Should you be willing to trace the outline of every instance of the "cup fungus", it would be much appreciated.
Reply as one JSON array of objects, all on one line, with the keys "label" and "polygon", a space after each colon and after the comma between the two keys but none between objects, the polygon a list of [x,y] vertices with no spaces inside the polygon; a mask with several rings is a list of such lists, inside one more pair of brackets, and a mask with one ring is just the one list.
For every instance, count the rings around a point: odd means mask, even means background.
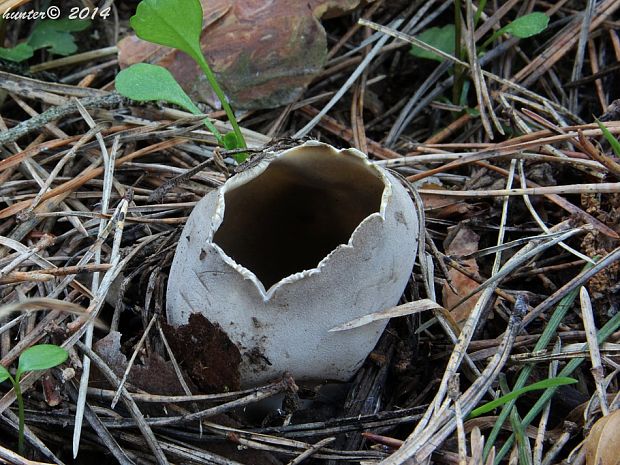
[{"label": "cup fungus", "polygon": [[386,323],[380,321],[345,332],[328,332],[330,328],[358,317],[396,305],[410,276],[418,245],[418,218],[412,201],[404,188],[388,173],[368,160],[365,155],[355,149],[339,150],[319,142],[308,142],[297,147],[266,157],[260,163],[232,177],[219,189],[210,193],[195,206],[182,233],[172,265],[167,293],[168,320],[173,325],[186,324],[192,312],[199,312],[225,331],[241,352],[241,383],[246,386],[262,383],[289,371],[297,380],[347,380],[355,373],[377,341]]}]

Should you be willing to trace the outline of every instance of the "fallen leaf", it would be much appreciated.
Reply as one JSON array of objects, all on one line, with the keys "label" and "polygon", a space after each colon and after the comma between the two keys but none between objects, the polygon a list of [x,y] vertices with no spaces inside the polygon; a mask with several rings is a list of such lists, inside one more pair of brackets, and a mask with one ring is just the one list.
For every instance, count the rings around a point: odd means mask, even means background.
[{"label": "fallen leaf", "polygon": [[[128,383],[151,394],[170,395],[184,395],[184,391],[171,364],[155,353],[151,353],[141,364],[134,363],[127,379]],[[94,344],[94,351],[103,359],[120,379],[123,375],[129,360],[121,351],[121,333],[112,331]],[[99,377],[95,375],[93,384],[98,384]]]},{"label": "fallen leaf", "polygon": [[[465,201],[456,199],[452,196],[432,195],[420,193],[422,198],[426,215],[429,217],[440,219],[450,218],[456,216],[463,216],[469,213],[473,210],[473,206]],[[429,189],[441,191],[445,190],[444,187],[434,184],[426,184],[422,186],[425,189]]]},{"label": "fallen leaf", "polygon": [[[206,25],[201,38],[201,49],[235,109],[275,108],[295,101],[322,69],[325,62],[327,50],[326,34],[318,19],[323,15],[331,17],[349,12],[360,4],[360,0],[316,0],[308,2],[294,2],[282,0],[271,0],[260,2],[253,0],[201,0]],[[132,35],[119,41],[119,65],[123,68],[142,61],[163,66],[169,69],[187,93],[196,100],[212,101],[212,90],[196,64],[184,53],[143,41]]]},{"label": "fallen leaf", "polygon": [[615,411],[599,419],[593,426],[585,441],[586,465],[620,465],[620,409]]},{"label": "fallen leaf", "polygon": [[[443,301],[444,305],[447,309],[451,309],[464,296],[473,290],[478,287],[479,283],[454,269],[449,267],[448,277],[453,287],[458,291],[456,295],[447,283],[443,285]],[[467,255],[476,252],[478,248],[479,236],[469,228],[461,226],[449,244],[445,244],[445,251],[447,255]],[[455,321],[460,322],[466,320],[479,297],[475,294],[457,307],[450,311]],[[461,265],[474,275],[478,275],[479,269],[475,259],[469,259],[460,261]]]}]

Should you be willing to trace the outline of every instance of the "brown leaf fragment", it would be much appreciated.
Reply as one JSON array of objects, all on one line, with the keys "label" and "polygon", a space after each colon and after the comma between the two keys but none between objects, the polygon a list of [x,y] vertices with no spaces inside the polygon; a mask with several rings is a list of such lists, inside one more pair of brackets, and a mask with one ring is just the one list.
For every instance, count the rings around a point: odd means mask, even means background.
[{"label": "brown leaf fragment", "polygon": [[[421,193],[426,214],[430,217],[439,219],[452,218],[456,216],[463,216],[473,211],[473,206],[462,200],[456,199],[452,196],[432,195]],[[424,184],[422,188],[440,191],[446,190],[443,187],[435,184]]]},{"label": "brown leaf fragment", "polygon": [[620,465],[620,410],[616,410],[608,415],[601,418],[593,425],[585,441],[586,465]]},{"label": "brown leaf fragment", "polygon": [[[464,296],[478,287],[478,283],[460,272],[451,268],[448,273],[448,277],[453,286],[459,293],[455,294],[447,283],[443,287],[443,299],[444,307],[449,309],[453,306]],[[461,226],[449,243],[445,245],[446,254],[460,256],[467,255],[478,251],[479,236],[469,228]],[[463,321],[468,317],[479,296],[474,295],[457,307],[450,311],[457,323]],[[474,275],[478,275],[479,269],[475,259],[460,260],[461,265],[465,267]]]},{"label": "brown leaf fragment", "polygon": [[[139,356],[130,371],[127,379],[128,383],[151,394],[170,395],[181,395],[185,394],[174,370],[171,363],[165,361],[159,354],[152,353],[138,364]],[[121,351],[121,333],[113,331],[94,344],[94,350],[109,366],[120,379],[123,375],[128,363],[128,359]],[[94,384],[97,384],[98,377],[94,377]]]}]

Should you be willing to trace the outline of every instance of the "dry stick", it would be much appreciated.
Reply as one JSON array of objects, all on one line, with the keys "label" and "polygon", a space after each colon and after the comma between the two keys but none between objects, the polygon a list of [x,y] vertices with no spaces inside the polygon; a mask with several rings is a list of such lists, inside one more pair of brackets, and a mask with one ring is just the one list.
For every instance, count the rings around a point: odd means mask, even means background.
[{"label": "dry stick", "polygon": [[[481,123],[488,137],[493,140],[493,130],[487,116],[487,108],[490,108],[487,104],[488,93],[477,57],[477,53],[474,35],[474,24],[472,8],[472,0],[466,0],[466,19],[465,40],[469,61],[469,67],[472,80],[474,85]],[[484,95],[483,86],[486,91],[486,96]],[[490,111],[493,111],[491,106]]]},{"label": "dry stick", "polygon": [[[479,292],[488,286],[498,284],[500,280],[507,276],[508,271],[502,271],[494,274],[479,286],[472,290],[462,297],[453,305],[452,309],[453,309],[459,306],[471,297]],[[565,240],[578,233],[583,231],[580,229],[573,229],[568,231],[564,232],[559,235],[553,235],[549,236],[550,241],[548,243],[553,242],[553,245]],[[566,223],[565,222],[555,226],[557,228]],[[530,242],[533,244],[540,242],[540,240]]]},{"label": "dry stick", "polygon": [[[551,465],[552,463],[556,463],[556,457],[558,453],[562,450],[569,440],[573,439],[580,430],[575,424],[569,422],[565,422],[563,426],[564,431],[557,440],[554,441],[551,447],[545,456],[540,465]],[[574,463],[580,463],[576,459]]]},{"label": "dry stick", "polygon": [[[33,159],[28,158],[23,160],[23,163],[19,170],[28,177],[31,177],[42,189],[46,184],[41,177],[48,178],[48,182],[50,176],[44,168]],[[69,218],[69,220],[72,224],[82,236],[86,237],[87,233],[80,221],[76,218]],[[36,115],[37,112],[20,99],[12,95],[10,96],[30,115]],[[46,126],[54,134],[61,138],[68,138],[67,134],[55,127],[50,124]],[[64,201],[60,201],[62,210],[70,210],[69,206]],[[3,121],[1,121],[2,129],[7,129]],[[82,206],[80,200],[73,200],[77,203]],[[20,150],[18,145],[14,143],[15,147]]]},{"label": "dry stick", "polygon": [[431,195],[478,198],[485,197],[513,196],[534,195],[565,194],[609,193],[616,193],[620,192],[620,183],[599,183],[597,184],[580,184],[560,186],[553,186],[526,188],[479,190],[473,190],[457,191],[449,190],[419,189],[420,193]]},{"label": "dry stick", "polygon": [[[290,455],[296,454],[298,450],[305,450],[312,446],[302,441],[256,433],[247,432],[242,430],[205,422],[205,425],[211,430],[220,434],[224,434],[227,439],[233,442],[262,450],[269,450],[275,452],[281,452]],[[325,447],[322,451],[315,454],[315,458],[322,459],[334,459],[358,461],[367,458],[372,459],[383,458],[386,454],[367,451],[337,450]],[[273,447],[272,445],[279,446],[284,447]]]},{"label": "dry stick", "polygon": [[[90,373],[90,360],[84,356],[82,363],[82,373],[80,380],[76,405],[76,419],[72,441],[73,458],[78,455],[83,417],[86,404],[86,394]],[[101,135],[98,131],[96,134],[100,147],[104,165],[104,176],[101,205],[103,213],[108,210],[114,174],[115,155],[118,148],[119,138],[115,136],[112,153],[109,153]],[[120,242],[120,236],[116,237],[118,232],[122,233],[125,223],[124,219],[127,212],[128,202],[124,200],[120,203],[119,217],[115,234],[115,249],[110,257],[110,262],[119,259],[118,242]],[[79,101],[75,101],[77,107],[83,118],[93,130],[98,126],[84,108]],[[94,328],[94,322],[89,324],[85,334],[84,343],[87,347],[92,347]],[[94,273],[92,277],[92,293],[96,295],[99,285],[99,273]],[[97,248],[94,256],[96,265],[101,264],[101,248]],[[98,236],[106,229],[106,221],[100,220]]]},{"label": "dry stick", "polygon": [[[157,326],[158,332],[163,343],[178,380],[181,386],[187,397],[194,399],[197,396],[193,396],[189,387],[182,374],[180,367],[172,350],[164,333],[159,320],[157,320]],[[197,406],[194,402],[194,407],[198,410]],[[202,427],[201,423],[199,427]]]},{"label": "dry stick", "polygon": [[[197,412],[184,414],[179,416],[161,417],[151,417],[144,420],[149,426],[164,426],[191,422],[218,415],[234,409],[254,403],[290,389],[294,383],[290,377],[285,377],[283,380],[273,383],[262,388],[258,388],[249,394],[234,400],[209,408]],[[105,422],[109,427],[120,428],[129,428],[135,426],[135,422],[130,419],[109,419]]]},{"label": "dry stick", "polygon": [[[345,127],[329,116],[325,114],[322,118],[319,124],[323,128],[335,135],[342,138],[352,144],[354,139],[353,137],[353,133],[350,129]],[[368,153],[378,158],[383,159],[401,158],[400,154],[388,148],[373,140],[367,138],[368,149]],[[303,113],[311,117],[318,115],[319,111],[313,107],[309,106],[304,106],[299,110]]]},{"label": "dry stick", "polygon": [[104,125],[99,125],[92,128],[78,140],[56,165],[52,171],[51,171],[39,192],[34,198],[31,205],[28,210],[29,212],[38,206],[42,196],[45,194],[64,166],[75,157],[77,150],[79,149],[93,137],[100,132]]},{"label": "dry stick", "polygon": [[[596,75],[599,71],[598,57],[597,54],[594,41],[591,37],[588,40],[588,52],[591,70],[593,75]],[[596,79],[594,83],[598,99],[601,106],[601,111],[605,111],[608,105],[603,86],[603,83],[601,79]]]},{"label": "dry stick", "polygon": [[[113,282],[121,271],[133,258],[144,247],[155,240],[159,236],[149,236],[140,243],[126,256],[119,262],[114,263],[103,279],[97,295],[92,296],[92,301],[86,311],[89,315],[87,322],[94,321],[97,317],[109,289]],[[2,365],[7,365],[13,362],[17,357],[21,351],[41,338],[43,333],[51,322],[58,324],[68,315],[56,311],[52,311],[39,323],[35,329],[31,332],[16,345],[11,352],[4,357],[0,362]],[[72,336],[65,340],[61,346],[66,349],[73,347],[86,331],[87,326],[83,323]],[[41,372],[30,372],[20,380],[20,384],[22,392],[33,385],[41,376]],[[16,399],[14,388],[3,396],[0,400],[0,414],[6,411]]]},{"label": "dry stick", "polygon": [[[408,100],[401,110],[385,139],[385,145],[389,147],[393,146],[404,129],[415,116],[411,111],[413,107],[427,90],[433,86],[442,74],[443,75],[449,68],[449,63],[445,62],[436,67],[424,82]],[[415,28],[408,27],[410,33],[415,34],[426,20],[418,22],[422,15],[426,15],[427,19],[432,18],[435,14],[439,14],[453,2],[451,1],[445,2],[439,7],[434,9],[433,13],[427,14],[429,9],[434,5],[434,1],[425,2],[421,6],[416,14],[418,18],[409,22],[409,25],[416,24]],[[358,24],[363,25],[364,22],[358,21]]]},{"label": "dry stick", "polygon": [[[389,36],[382,36],[377,42],[351,75],[338,91],[315,117],[302,128],[293,135],[293,138],[301,138],[308,134],[316,125],[321,119],[341,98],[362,73],[385,44],[390,38]],[[392,22],[393,27],[398,27],[403,21],[402,19],[398,19]]]},{"label": "dry stick", "polygon": [[[563,129],[548,121],[542,117],[526,108],[523,108],[521,111],[528,116],[558,134],[564,134],[565,132]],[[529,125],[521,117],[517,111],[510,111],[511,116],[518,128],[525,134],[533,132]],[[549,144],[547,144],[543,147],[561,160],[568,157],[561,151]],[[506,109],[510,109],[510,105],[508,103],[504,94],[500,94],[500,98]],[[588,170],[583,166],[578,165],[575,167],[587,173],[586,174],[592,174],[590,170]],[[601,172],[600,179],[603,179],[604,176]]]},{"label": "dry stick", "polygon": [[301,463],[308,458],[309,458],[321,449],[327,445],[335,441],[336,437],[329,437],[319,441],[313,445],[297,457],[288,463],[288,465],[297,465]]},{"label": "dry stick", "polygon": [[609,415],[609,410],[606,398],[606,390],[604,380],[604,369],[601,360],[601,356],[599,346],[597,339],[597,329],[594,320],[592,305],[588,291],[585,287],[581,287],[580,292],[581,313],[587,340],[589,353],[592,365],[592,373],[595,383],[601,409],[604,416]]},{"label": "dry stick", "polygon": [[[620,235],[612,229],[599,220],[590,215],[561,196],[554,194],[545,194],[545,197],[565,210],[581,219],[581,220],[594,226],[598,230],[604,234],[615,239],[620,239]],[[497,172],[505,176],[507,175],[507,171],[503,169],[484,162],[476,162],[476,164]],[[535,183],[528,180],[527,183],[530,186],[540,187]]]},{"label": "dry stick", "polygon": [[[406,444],[410,444],[416,451],[419,444],[420,439],[433,433],[427,429],[430,415],[434,412],[435,416],[440,415],[446,409],[447,405],[438,406],[445,396],[449,380],[455,375],[466,351],[483,309],[485,308],[493,294],[494,285],[483,288],[481,295],[462,329],[459,339],[453,350],[447,367],[444,373],[441,384],[431,408],[427,412],[416,428],[407,439]],[[525,261],[565,238],[563,235],[541,244],[529,243],[508,260],[504,266],[491,278],[494,282],[509,273]],[[574,230],[567,233],[574,233]]]},{"label": "dry stick", "polygon": [[0,172],[8,169],[17,166],[25,160],[41,153],[44,153],[53,149],[71,144],[73,142],[78,140],[84,136],[82,135],[78,136],[74,136],[62,139],[57,139],[45,142],[26,149],[20,152],[10,156],[0,161]]},{"label": "dry stick", "polygon": [[49,463],[29,460],[19,455],[15,452],[0,445],[0,460],[5,461],[10,464],[15,465],[50,465]]},{"label": "dry stick", "polygon": [[9,274],[22,263],[27,260],[31,258],[33,255],[37,254],[48,247],[53,244],[55,238],[51,235],[45,234],[39,242],[25,252],[20,253],[18,257],[17,257],[3,268],[0,271],[0,283],[2,278]]},{"label": "dry stick", "polygon": [[[202,449],[195,445],[186,444],[179,441],[171,441],[160,440],[160,444],[163,450],[169,455],[178,460],[178,463],[193,463],[209,465],[244,465],[231,459],[220,456],[206,450]],[[126,432],[117,433],[122,440],[137,447],[140,451],[144,446],[144,440],[137,435]],[[146,459],[149,457],[143,457]]]},{"label": "dry stick", "polygon": [[[7,238],[0,235],[0,246],[1,246],[15,250],[23,254],[28,254],[31,250],[25,246],[21,243],[13,239]],[[37,254],[33,254],[33,255],[29,257],[35,264],[43,268],[50,267],[56,267],[53,263],[43,258]],[[88,297],[92,296],[89,290],[79,283],[75,282],[77,283],[72,283],[72,287],[78,290]],[[5,362],[3,359],[3,363]]]},{"label": "dry stick", "polygon": [[[144,216],[126,216],[124,221],[128,223],[151,224],[166,224],[171,225],[184,224],[188,217],[160,218],[148,218]],[[35,218],[63,217],[78,217],[94,219],[110,219],[112,215],[108,214],[72,211],[70,212],[59,212],[39,213],[35,214]],[[151,216],[157,216],[168,212],[161,212]],[[180,207],[171,211],[173,212],[184,207]]]},{"label": "dry stick", "polygon": [[54,95],[58,98],[58,96],[77,97],[100,97],[108,94],[107,92],[99,89],[90,88],[86,88],[52,82],[44,81],[26,77],[21,74],[12,74],[4,71],[0,71],[0,88],[26,98],[38,98],[38,94],[44,94],[47,96]]},{"label": "dry stick", "polygon": [[[240,463],[227,458],[222,457],[208,451],[199,449],[195,446],[191,446],[176,442],[170,442],[161,440],[159,443],[164,451],[175,458],[179,459],[181,463],[195,463],[209,465],[244,465]],[[118,433],[118,435],[123,441],[131,444],[139,448],[144,448],[144,440],[137,435],[124,432]]]},{"label": "dry stick", "polygon": [[[477,327],[483,311],[493,295],[493,290],[494,286],[488,286],[484,290],[467,318],[452,352],[446,369],[442,378],[441,383],[433,401],[429,407],[422,421],[420,421],[413,432],[411,433],[406,442],[413,443],[426,434],[431,430],[422,431],[432,419],[432,415],[437,416],[443,409],[447,408],[446,395],[450,381],[456,374],[460,366],[476,327]],[[498,245],[502,245],[505,231],[503,227],[506,218],[508,197],[504,201],[502,215],[502,222],[498,236]],[[492,276],[501,275],[499,268],[501,255],[501,251],[497,251],[492,271]],[[509,175],[507,182],[509,186],[512,182],[512,175]],[[506,263],[505,267],[510,267],[512,258]],[[511,171],[515,171],[512,166]],[[517,257],[519,252],[513,258]]]},{"label": "dry stick", "polygon": [[[581,23],[582,17],[577,17],[572,21],[570,26],[564,29],[548,47],[539,55],[510,79],[515,82],[523,81],[522,85],[527,87],[536,81],[557,63],[572,46],[579,40],[579,35],[575,33]],[[597,6],[594,17],[591,23],[588,31],[592,32],[599,26],[620,7],[620,3],[616,0],[603,0]]]},{"label": "dry stick", "polygon": [[[523,198],[524,202],[530,213],[536,222],[539,226],[545,233],[549,234],[550,230],[549,229],[544,222],[537,213],[528,196],[524,194]],[[591,258],[574,249],[563,242],[562,241],[559,245],[570,253],[587,262],[594,263]],[[523,160],[519,160],[519,173],[520,181],[522,188],[526,188],[527,182],[525,175],[524,166]]]},{"label": "dry stick", "polygon": [[[149,425],[146,423],[145,419],[136,403],[132,398],[130,393],[124,388],[121,388],[123,402],[138,426],[144,437],[149,447],[153,453],[156,461],[159,465],[169,465],[168,461],[155,436]],[[76,340],[76,345],[97,367],[109,382],[115,387],[119,385],[120,381],[116,375],[104,361],[90,348]]]},{"label": "dry stick", "polygon": [[43,282],[52,280],[56,277],[84,273],[90,273],[103,271],[107,271],[112,265],[106,264],[97,265],[91,264],[87,265],[79,266],[71,266],[60,268],[46,268],[35,271],[26,271],[22,272],[14,271],[0,277],[0,285],[5,284],[11,284],[21,282],[39,281]]},{"label": "dry stick", "polygon": [[[469,63],[460,60],[453,56],[423,42],[412,36],[367,20],[360,19],[359,23],[384,33],[417,46],[425,50],[436,54],[447,60],[459,65],[469,68]],[[481,73],[488,78],[505,86],[513,89],[535,100],[541,101],[563,112],[569,112],[560,105],[533,92],[511,80],[502,78],[488,71],[481,70]],[[444,83],[440,86],[436,88],[436,92],[431,95],[433,98],[444,90],[443,86],[453,81],[449,80]],[[487,55],[490,57],[493,55]]]},{"label": "dry stick", "polygon": [[459,465],[467,465],[467,452],[466,435],[463,422],[464,418],[459,398],[460,394],[460,389],[459,385],[460,381],[460,377],[458,372],[455,377],[451,380],[448,391],[448,395],[452,401],[454,406],[454,412],[456,424],[459,461]]},{"label": "dry stick", "polygon": [[[383,461],[380,465],[399,465],[412,458],[415,463],[422,463],[456,428],[455,411],[446,409],[433,418],[433,424],[424,430],[420,441],[409,436],[400,449]],[[461,397],[462,405],[465,412],[471,411],[484,395],[506,363],[509,358],[510,352],[521,326],[521,305],[515,305],[515,310],[511,316],[506,330],[497,352],[488,363],[481,375],[467,390]]]},{"label": "dry stick", "polygon": [[[66,193],[83,185],[87,182],[101,175],[104,171],[104,167],[97,167],[95,168],[90,168],[81,175],[60,185],[44,194],[42,198],[44,200]],[[115,166],[120,166],[124,163],[151,153],[164,150],[184,142],[184,139],[175,138],[157,143],[143,148],[116,160]],[[17,203],[0,211],[0,220],[13,215],[29,207],[31,203],[28,199]]]},{"label": "dry stick", "polygon": [[[542,457],[547,426],[551,407],[551,403],[548,403],[543,410],[540,421],[538,426],[534,449],[532,454],[533,458],[533,465],[541,465]],[[557,376],[557,370],[560,362],[556,360],[552,360],[549,365],[548,376],[549,380]],[[561,339],[558,338],[552,350],[553,353],[557,353],[561,348]]]},{"label": "dry stick", "polygon": [[135,360],[145,341],[152,327],[157,319],[157,315],[153,315],[143,334],[138,342],[135,347],[131,357],[123,374],[123,376],[119,384],[114,397],[111,403],[111,408],[114,409],[121,395],[121,390],[124,389],[124,385],[130,372]]},{"label": "dry stick", "polygon": [[586,283],[590,278],[609,266],[620,260],[620,247],[615,249],[597,262],[592,268],[580,274],[571,280],[538,305],[525,316],[523,323],[524,327],[530,323],[542,313],[550,308],[557,303],[573,289]]},{"label": "dry stick", "polygon": [[582,131],[578,131],[579,141],[584,150],[592,159],[597,161],[604,166],[617,177],[620,177],[620,164],[611,158],[604,154],[587,139],[584,136]]},{"label": "dry stick", "polygon": [[46,62],[31,66],[29,70],[32,73],[36,73],[59,67],[85,62],[111,55],[116,55],[118,52],[118,47],[114,46],[107,47],[73,55],[53,60],[46,61]]},{"label": "dry stick", "polygon": [[[19,124],[7,131],[0,133],[0,144],[5,144],[14,141],[54,120],[76,113],[78,109],[77,105],[73,100],[62,105],[54,107],[30,119]],[[85,98],[80,101],[85,108],[91,108],[114,107],[122,103],[126,100],[118,94],[113,93],[98,97]]]},{"label": "dry stick", "polygon": [[[130,393],[135,401],[147,403],[172,403],[199,402],[218,402],[241,397],[245,395],[253,393],[263,389],[263,387],[259,387],[240,391],[226,392],[218,394],[207,394],[170,396],[162,395],[150,394],[142,392],[135,392]],[[88,395],[96,398],[100,400],[112,400],[116,391],[105,389],[88,387]]]},{"label": "dry stick", "polygon": [[[428,240],[432,244],[431,249],[436,249],[430,236],[426,236],[425,219],[425,215],[422,200],[417,189],[403,176],[399,173],[394,171],[392,173],[406,185],[415,201],[415,205],[419,219],[419,242],[424,245]],[[425,247],[419,247],[418,252],[420,265],[424,279],[423,282],[427,295],[431,300],[436,301],[436,294],[434,284],[434,272],[432,256],[426,253]],[[433,311],[435,316],[453,344],[457,345],[460,329],[450,313],[444,309]],[[467,367],[476,378],[480,375],[479,369],[466,353],[464,357]],[[471,377],[469,370],[464,373]]]},{"label": "dry stick", "polygon": [[[588,0],[582,18],[578,44],[570,81],[575,81],[581,78],[586,48],[590,31],[590,27],[596,4],[596,0]],[[571,88],[569,94],[569,109],[575,113],[577,113],[578,107],[578,99],[579,89]]]},{"label": "dry stick", "polygon": [[[99,439],[108,449],[118,462],[122,465],[134,465],[134,463],[123,450],[96,413],[88,404],[85,404],[84,416],[96,434]],[[72,400],[77,403],[78,397],[78,391],[71,381],[66,383],[66,387]]]}]

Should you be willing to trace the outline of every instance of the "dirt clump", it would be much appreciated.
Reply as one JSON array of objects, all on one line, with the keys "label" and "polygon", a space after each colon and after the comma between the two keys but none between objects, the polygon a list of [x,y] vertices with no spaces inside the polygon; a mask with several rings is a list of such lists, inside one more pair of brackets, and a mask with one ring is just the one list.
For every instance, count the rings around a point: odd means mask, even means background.
[{"label": "dirt clump", "polygon": [[180,366],[187,372],[193,383],[206,393],[214,393],[238,390],[240,382],[239,367],[241,356],[239,350],[219,326],[213,324],[201,314],[194,313],[190,316],[188,324],[177,327],[163,324],[164,333]]}]

